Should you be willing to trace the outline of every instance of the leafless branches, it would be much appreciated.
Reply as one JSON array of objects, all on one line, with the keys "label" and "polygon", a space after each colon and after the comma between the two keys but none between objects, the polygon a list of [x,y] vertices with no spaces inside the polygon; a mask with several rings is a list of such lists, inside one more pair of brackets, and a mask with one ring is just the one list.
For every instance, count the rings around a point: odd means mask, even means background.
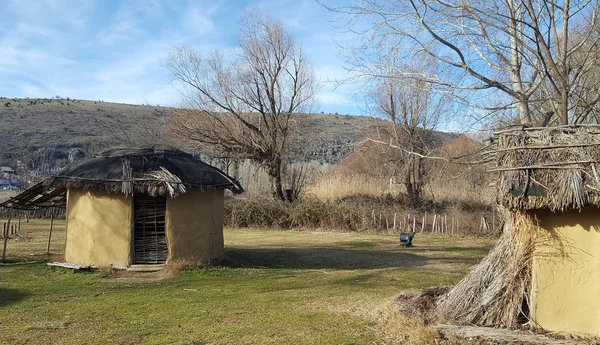
[{"label": "leafless branches", "polygon": [[357,75],[376,75],[379,70],[373,69],[376,53],[391,41],[399,43],[399,50],[403,52],[405,61],[428,56],[436,61],[438,67],[425,73],[403,72],[407,76],[430,84],[440,91],[447,91],[459,100],[482,109],[503,109],[513,113],[519,123],[560,124],[580,122],[590,118],[589,114],[595,111],[598,100],[598,78],[590,81],[590,73],[598,70],[598,0],[568,0],[556,1],[534,0],[409,0],[405,1],[349,0],[343,5],[330,9],[342,13],[353,29],[363,37],[362,43],[353,48],[351,68]]},{"label": "leafless branches", "polygon": [[175,134],[209,149],[218,151],[234,158],[251,159],[266,167],[272,183],[274,195],[283,200],[282,179],[282,162],[292,125],[291,121],[293,114],[309,111],[317,88],[312,69],[301,48],[281,22],[250,9],[241,18],[236,57],[218,51],[208,54],[198,52],[190,48],[182,47],[171,53],[165,64],[175,80],[184,85],[185,101],[188,109],[174,112],[171,119],[171,128]]}]

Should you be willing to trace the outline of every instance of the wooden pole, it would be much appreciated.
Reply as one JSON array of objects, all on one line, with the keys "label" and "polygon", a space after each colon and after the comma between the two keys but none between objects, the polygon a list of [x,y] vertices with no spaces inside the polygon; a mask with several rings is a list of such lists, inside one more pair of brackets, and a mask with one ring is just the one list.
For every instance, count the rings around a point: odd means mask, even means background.
[{"label": "wooden pole", "polygon": [[372,213],[372,225],[374,228],[376,223],[375,218],[375,211],[373,208]]},{"label": "wooden pole", "polygon": [[455,226],[455,218],[453,217],[451,217],[451,224],[452,228],[451,233],[454,234]]},{"label": "wooden pole", "polygon": [[421,233],[423,233],[425,225],[425,219],[427,218],[423,217],[422,220]]},{"label": "wooden pole", "polygon": [[435,230],[436,222],[436,216],[438,215],[434,214],[432,228],[432,234]]},{"label": "wooden pole", "polygon": [[448,232],[448,216],[446,213],[444,216],[444,231],[445,229],[447,234]]},{"label": "wooden pole", "polygon": [[6,229],[4,232],[3,252],[2,253],[2,262],[5,262],[6,258],[6,252],[8,237],[8,230],[10,226],[11,219],[12,213],[12,208],[10,208],[8,212],[8,219]]},{"label": "wooden pole", "polygon": [[51,219],[49,235],[48,239],[47,250],[47,254],[50,254],[50,248],[52,233],[54,217],[54,209],[55,208],[51,207]]},{"label": "wooden pole", "polygon": [[21,215],[19,215],[18,221],[17,232],[20,233],[21,223]]},{"label": "wooden pole", "polygon": [[393,230],[395,233],[396,228],[396,224],[397,212],[394,213],[393,226]]}]

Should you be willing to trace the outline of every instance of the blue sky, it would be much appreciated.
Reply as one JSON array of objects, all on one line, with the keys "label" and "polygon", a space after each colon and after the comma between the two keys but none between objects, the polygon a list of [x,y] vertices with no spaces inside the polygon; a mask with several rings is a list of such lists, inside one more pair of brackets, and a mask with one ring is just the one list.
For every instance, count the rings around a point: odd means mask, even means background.
[{"label": "blue sky", "polygon": [[190,46],[202,51],[233,48],[240,13],[246,6],[256,6],[259,10],[283,21],[303,45],[315,69],[316,75],[323,82],[318,97],[319,111],[361,115],[361,102],[354,98],[354,87],[348,85],[336,88],[332,80],[345,78],[346,74],[335,43],[349,39],[329,23],[336,17],[312,0],[227,1],[145,0],[110,1],[106,0],[3,0],[3,19],[0,23],[0,81],[0,97],[51,97],[56,96],[139,104],[145,103],[165,105],[179,105],[180,96],[161,63],[173,48],[182,45]]}]

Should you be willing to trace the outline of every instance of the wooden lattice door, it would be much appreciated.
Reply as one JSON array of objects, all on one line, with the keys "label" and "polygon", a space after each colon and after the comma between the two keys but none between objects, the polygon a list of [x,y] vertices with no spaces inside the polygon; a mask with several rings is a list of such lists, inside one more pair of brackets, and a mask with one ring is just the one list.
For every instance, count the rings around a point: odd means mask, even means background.
[{"label": "wooden lattice door", "polygon": [[166,241],[166,230],[165,226],[166,206],[166,197],[154,197],[144,194],[136,194],[134,197],[134,234],[133,238],[134,260],[134,264],[161,264],[166,262],[168,254],[168,249]]}]

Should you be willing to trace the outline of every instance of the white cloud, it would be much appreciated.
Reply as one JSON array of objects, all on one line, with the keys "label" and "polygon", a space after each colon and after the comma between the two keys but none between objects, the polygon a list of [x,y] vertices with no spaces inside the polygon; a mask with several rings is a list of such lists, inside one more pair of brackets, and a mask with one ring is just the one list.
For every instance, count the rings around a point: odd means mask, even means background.
[{"label": "white cloud", "polygon": [[210,18],[210,16],[214,15],[216,8],[196,7],[192,5],[183,13],[181,20],[183,24],[184,29],[190,30],[195,35],[205,35],[211,33],[215,31],[215,26],[214,22]]},{"label": "white cloud", "polygon": [[[38,0],[24,4],[19,0],[9,0],[7,20],[0,24],[0,44],[3,48],[0,57],[0,78],[11,81],[0,85],[0,92],[3,96],[30,97],[50,97],[57,94],[66,97],[122,102],[173,105],[178,103],[179,96],[175,86],[170,84],[168,72],[161,66],[161,62],[174,47],[183,44],[194,47],[202,52],[209,52],[217,48],[226,52],[227,56],[235,56],[234,39],[239,15],[244,5],[234,1],[214,0],[187,1],[149,0],[131,0],[120,2],[85,0]],[[336,88],[332,80],[343,80],[347,76],[337,56],[337,48],[331,38],[343,39],[329,23],[332,15],[312,0],[264,1],[254,2],[260,10],[282,20],[303,43],[306,54],[313,63],[318,78],[325,82],[317,98],[324,112],[357,113],[352,88],[347,85]]]}]

